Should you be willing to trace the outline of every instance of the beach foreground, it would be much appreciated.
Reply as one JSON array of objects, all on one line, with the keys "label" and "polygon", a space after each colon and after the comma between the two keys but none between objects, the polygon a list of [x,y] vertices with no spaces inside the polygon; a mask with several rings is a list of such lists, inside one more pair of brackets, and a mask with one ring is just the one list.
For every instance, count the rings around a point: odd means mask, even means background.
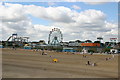
[{"label": "beach foreground", "polygon": [[[2,73],[3,74],[2,77],[5,78],[118,78],[118,55],[115,55],[115,56],[113,59],[111,55],[96,54],[92,55],[88,54],[86,55],[87,57],[85,58],[84,59],[82,54],[74,54],[61,52],[45,51],[45,52],[49,54],[45,55],[41,55],[41,51],[36,51],[20,49],[15,50],[11,49],[1,49],[2,51],[2,64],[3,62],[2,69],[3,70]],[[97,65],[98,66],[86,65],[86,62],[89,60],[92,63],[96,63]],[[58,59],[58,63],[55,63],[52,61],[54,58]],[[112,58],[106,61],[106,57]]]}]

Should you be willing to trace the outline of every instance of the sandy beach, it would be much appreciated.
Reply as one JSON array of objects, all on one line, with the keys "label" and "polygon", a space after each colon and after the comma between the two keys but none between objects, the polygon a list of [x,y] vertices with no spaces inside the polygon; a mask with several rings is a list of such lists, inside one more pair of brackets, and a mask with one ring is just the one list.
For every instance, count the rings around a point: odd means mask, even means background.
[{"label": "sandy beach", "polygon": [[[86,54],[87,57],[85,58],[83,58],[83,54],[74,54],[62,52],[46,51],[47,55],[41,55],[41,51],[37,51],[20,49],[15,50],[11,49],[4,49],[6,48],[0,50],[2,50],[2,69],[3,67],[2,76],[4,78],[118,78],[118,55],[115,55],[115,56],[113,59],[111,55],[95,54],[91,55],[90,54]],[[88,60],[92,63],[96,63],[97,65],[98,66],[86,65],[86,63]],[[58,63],[54,63],[52,60],[55,58],[58,59]],[[107,57],[112,58],[110,59],[106,61],[105,57]]]}]

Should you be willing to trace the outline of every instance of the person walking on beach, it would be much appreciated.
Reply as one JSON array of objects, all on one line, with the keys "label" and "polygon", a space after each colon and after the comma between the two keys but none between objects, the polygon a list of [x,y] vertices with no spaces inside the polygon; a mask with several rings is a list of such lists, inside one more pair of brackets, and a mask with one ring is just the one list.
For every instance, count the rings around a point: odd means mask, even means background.
[{"label": "person walking on beach", "polygon": [[12,47],[14,51],[15,49],[16,51],[15,44],[15,43],[11,44],[14,46]]},{"label": "person walking on beach", "polygon": [[90,61],[87,61],[86,65],[90,65]]},{"label": "person walking on beach", "polygon": [[44,55],[44,51],[43,50],[42,55]]},{"label": "person walking on beach", "polygon": [[112,56],[113,59],[115,57],[113,53]]}]

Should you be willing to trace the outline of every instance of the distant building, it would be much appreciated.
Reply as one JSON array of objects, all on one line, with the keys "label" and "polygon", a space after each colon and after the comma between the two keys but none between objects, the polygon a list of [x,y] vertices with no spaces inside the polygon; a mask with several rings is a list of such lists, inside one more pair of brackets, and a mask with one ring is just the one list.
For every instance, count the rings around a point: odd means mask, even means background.
[{"label": "distant building", "polygon": [[80,43],[75,41],[70,41],[68,46],[75,46],[73,47],[77,46],[80,46]]},{"label": "distant building", "polygon": [[85,46],[92,47],[98,47],[96,46],[100,47],[100,43],[81,43],[81,46]]},{"label": "distant building", "polygon": [[39,42],[33,41],[35,42],[31,42],[31,45],[45,45],[46,44],[44,40],[40,40]]},{"label": "distant building", "polygon": [[63,50],[63,52],[77,52],[72,48],[68,47],[64,47]]},{"label": "distant building", "polygon": [[61,44],[60,42],[61,46],[68,46],[69,44],[69,42],[61,42]]},{"label": "distant building", "polygon": [[81,43],[81,48],[82,46],[84,50],[89,53],[90,52],[102,52],[104,47],[102,47],[100,43]]},{"label": "distant building", "polygon": [[38,45],[40,43],[38,42],[31,42],[31,45]]},{"label": "distant building", "polygon": [[118,46],[120,49],[120,42],[118,42]]},{"label": "distant building", "polygon": [[41,45],[45,45],[46,44],[44,40],[40,40],[39,43]]}]

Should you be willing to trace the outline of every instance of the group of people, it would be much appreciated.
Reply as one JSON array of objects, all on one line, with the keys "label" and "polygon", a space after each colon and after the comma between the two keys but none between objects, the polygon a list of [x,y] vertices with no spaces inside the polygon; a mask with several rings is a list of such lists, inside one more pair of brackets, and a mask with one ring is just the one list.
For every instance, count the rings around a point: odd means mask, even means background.
[{"label": "group of people", "polygon": [[32,51],[42,51],[41,54],[42,55],[46,55],[48,54],[43,51],[45,50],[35,49]]},{"label": "group of people", "polygon": [[106,61],[114,58],[115,56],[116,55],[112,54],[112,57],[109,57],[105,58]]},{"label": "group of people", "polygon": [[42,55],[47,55],[47,53],[46,53],[43,51],[42,50]]},{"label": "group of people", "polygon": [[14,44],[12,48],[14,50],[16,50],[16,48]]},{"label": "group of people", "polygon": [[88,56],[84,55],[83,54],[83,58],[86,58]]},{"label": "group of people", "polygon": [[87,65],[97,66],[97,64],[96,63],[92,63],[88,60],[86,64]]},{"label": "group of people", "polygon": [[[97,64],[95,63],[96,62],[92,63],[90,61],[89,59],[86,63],[86,65],[97,66]],[[110,59],[114,58],[114,54],[112,54],[112,58],[109,57],[105,58],[106,61]],[[44,51],[43,49],[41,55],[46,55],[48,54],[44,52]],[[53,63],[54,61],[55,63],[59,61],[57,59],[53,59]],[[83,54],[83,58],[87,58],[87,55]],[[90,54],[93,55],[93,53]],[[71,53],[74,54],[76,53]],[[36,51],[38,51],[37,49]],[[68,52],[67,53],[68,55]],[[50,57],[51,57],[51,56],[50,55]]]}]

